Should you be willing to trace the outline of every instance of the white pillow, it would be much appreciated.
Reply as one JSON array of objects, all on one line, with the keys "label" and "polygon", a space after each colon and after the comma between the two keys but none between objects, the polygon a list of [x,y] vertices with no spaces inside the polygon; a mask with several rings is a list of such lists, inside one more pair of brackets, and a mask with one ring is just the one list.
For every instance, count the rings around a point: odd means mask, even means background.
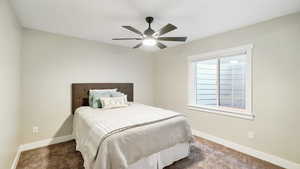
[{"label": "white pillow", "polygon": [[102,108],[111,108],[126,107],[128,106],[127,99],[127,95],[123,95],[125,96],[113,97],[101,97],[100,99],[102,106]]}]

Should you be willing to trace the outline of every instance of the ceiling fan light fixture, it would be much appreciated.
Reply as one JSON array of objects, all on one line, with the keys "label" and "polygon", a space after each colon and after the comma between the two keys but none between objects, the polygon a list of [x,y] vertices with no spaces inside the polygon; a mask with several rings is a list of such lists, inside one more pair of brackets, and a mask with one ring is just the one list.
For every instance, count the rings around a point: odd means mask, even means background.
[{"label": "ceiling fan light fixture", "polygon": [[183,42],[187,41],[187,37],[168,37],[162,36],[168,33],[177,29],[177,27],[171,24],[170,23],[164,26],[160,29],[157,31],[153,30],[151,27],[151,23],[153,22],[154,18],[152,17],[146,17],[146,22],[148,23],[148,27],[143,33],[137,29],[131,26],[122,26],[122,28],[126,29],[138,35],[139,35],[139,37],[133,38],[115,38],[111,40],[142,40],[142,42],[139,42],[136,46],[132,47],[135,49],[138,48],[142,46],[156,46],[161,49],[163,49],[167,47],[167,46],[160,42],[163,41]]},{"label": "ceiling fan light fixture", "polygon": [[142,45],[149,46],[154,46],[158,43],[157,42],[154,38],[145,38],[142,43],[144,44]]}]

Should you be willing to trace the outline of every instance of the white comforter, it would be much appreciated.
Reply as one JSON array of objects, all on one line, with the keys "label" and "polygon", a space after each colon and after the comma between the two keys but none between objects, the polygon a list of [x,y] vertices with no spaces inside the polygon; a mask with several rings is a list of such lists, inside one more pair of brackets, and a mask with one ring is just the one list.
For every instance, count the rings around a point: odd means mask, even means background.
[{"label": "white comforter", "polygon": [[135,103],[127,107],[115,109],[95,109],[88,107],[81,107],[76,110],[74,120],[73,133],[75,137],[77,145],[77,149],[82,153],[84,160],[85,169],[125,169],[131,164],[143,158],[160,151],[174,146],[179,143],[185,143],[192,140],[191,130],[185,117],[180,114],[175,112],[153,107]]}]

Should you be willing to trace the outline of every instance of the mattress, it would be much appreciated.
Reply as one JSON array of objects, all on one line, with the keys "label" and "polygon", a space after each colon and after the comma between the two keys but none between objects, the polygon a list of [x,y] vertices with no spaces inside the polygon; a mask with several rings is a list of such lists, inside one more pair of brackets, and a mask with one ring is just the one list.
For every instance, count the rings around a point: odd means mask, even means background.
[{"label": "mattress", "polygon": [[[183,152],[189,151],[187,147],[192,140],[191,129],[186,119],[182,114],[167,110],[135,103],[125,108],[111,109],[95,109],[88,107],[81,107],[76,110],[74,118],[73,133],[77,144],[76,148],[81,152],[84,159],[84,165],[86,169],[126,169],[140,165],[145,165],[150,162],[156,161],[157,165],[163,167],[181,158],[185,157],[187,153],[180,154],[180,152],[175,150],[179,147],[185,147]],[[175,156],[170,158],[164,157],[164,152],[171,149],[176,151]]]}]

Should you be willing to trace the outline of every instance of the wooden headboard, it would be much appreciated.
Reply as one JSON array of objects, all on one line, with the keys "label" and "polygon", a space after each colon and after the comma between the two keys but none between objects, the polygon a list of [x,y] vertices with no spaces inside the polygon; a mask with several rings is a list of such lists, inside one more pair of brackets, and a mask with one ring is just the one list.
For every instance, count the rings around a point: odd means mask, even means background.
[{"label": "wooden headboard", "polygon": [[134,101],[133,92],[133,87],[134,87],[133,83],[75,83],[77,84],[72,84],[72,111],[73,115],[75,111],[78,107],[84,106],[88,106],[89,105],[88,101],[89,95],[89,90],[94,89],[115,89],[115,87],[119,91],[127,95],[127,99],[132,102]]}]

